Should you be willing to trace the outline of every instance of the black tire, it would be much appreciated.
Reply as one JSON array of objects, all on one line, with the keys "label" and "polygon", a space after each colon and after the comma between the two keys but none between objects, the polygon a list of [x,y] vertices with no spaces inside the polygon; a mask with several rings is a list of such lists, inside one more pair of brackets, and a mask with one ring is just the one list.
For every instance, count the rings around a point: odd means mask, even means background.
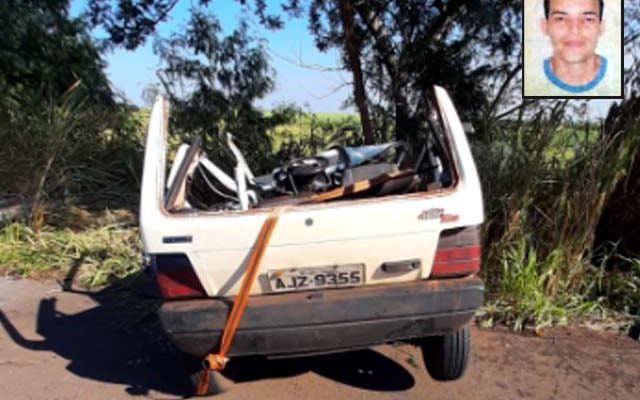
[{"label": "black tire", "polygon": [[[216,371],[208,371],[209,375],[209,382],[205,396],[219,394],[227,391],[231,389],[235,383],[232,378]],[[183,363],[185,371],[189,378],[194,390],[193,394],[197,394],[197,390],[201,375],[203,371],[202,363],[200,358],[184,355],[183,356]]]},{"label": "black tire", "polygon": [[467,324],[461,330],[443,335],[424,338],[420,343],[422,353],[425,366],[429,374],[434,380],[443,381],[451,381],[461,378],[464,374],[468,363],[470,350],[470,329]]}]

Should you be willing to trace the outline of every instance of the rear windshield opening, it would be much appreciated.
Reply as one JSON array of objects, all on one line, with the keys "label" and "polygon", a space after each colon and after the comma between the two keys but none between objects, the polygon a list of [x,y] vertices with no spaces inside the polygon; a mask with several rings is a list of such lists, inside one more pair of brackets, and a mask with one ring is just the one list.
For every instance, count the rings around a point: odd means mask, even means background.
[{"label": "rear windshield opening", "polygon": [[425,125],[428,134],[415,144],[411,145],[406,141],[396,141],[366,146],[353,147],[337,145],[331,146],[313,156],[286,160],[267,174],[255,176],[240,147],[232,135],[227,135],[226,146],[234,158],[235,168],[225,168],[219,165],[203,151],[200,138],[196,138],[191,144],[184,144],[179,147],[167,179],[167,189],[165,197],[165,208],[172,212],[210,211],[214,212],[237,211],[286,205],[311,204],[339,200],[358,199],[430,191],[451,187],[455,184],[456,176],[447,133],[441,117],[434,106]]}]

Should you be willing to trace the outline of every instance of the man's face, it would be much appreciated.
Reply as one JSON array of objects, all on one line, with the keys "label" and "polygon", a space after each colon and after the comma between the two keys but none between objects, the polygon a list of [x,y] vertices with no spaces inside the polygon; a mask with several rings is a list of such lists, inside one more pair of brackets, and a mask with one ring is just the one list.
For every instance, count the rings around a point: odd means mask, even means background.
[{"label": "man's face", "polygon": [[550,39],[553,48],[554,56],[567,63],[581,63],[594,56],[598,39],[604,28],[604,24],[600,21],[598,0],[550,0],[548,19],[543,19],[541,25],[543,31]]}]

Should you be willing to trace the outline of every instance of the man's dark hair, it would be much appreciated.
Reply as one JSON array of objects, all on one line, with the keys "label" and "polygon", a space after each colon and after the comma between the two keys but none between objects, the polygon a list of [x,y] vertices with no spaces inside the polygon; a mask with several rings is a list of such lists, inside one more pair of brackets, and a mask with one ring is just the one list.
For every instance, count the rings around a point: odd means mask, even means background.
[{"label": "man's dark hair", "polygon": [[[548,19],[549,15],[549,6],[550,0],[544,0],[544,8],[545,18]],[[599,0],[599,18],[600,22],[602,20],[604,4],[604,0]]]}]

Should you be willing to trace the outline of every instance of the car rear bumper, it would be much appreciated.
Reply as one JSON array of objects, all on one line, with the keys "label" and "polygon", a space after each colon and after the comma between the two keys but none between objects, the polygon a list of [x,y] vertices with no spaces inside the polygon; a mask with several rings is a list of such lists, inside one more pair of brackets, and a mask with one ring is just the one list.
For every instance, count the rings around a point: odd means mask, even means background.
[{"label": "car rear bumper", "polygon": [[[457,330],[470,320],[483,300],[483,284],[476,275],[462,278],[439,280],[424,280],[410,283],[256,296],[249,298],[245,312],[236,332],[229,352],[229,356],[259,355],[278,356],[309,354],[360,348],[385,343],[423,337]],[[231,299],[198,299],[168,302],[163,304],[159,311],[160,319],[167,333],[179,350],[194,356],[201,356],[216,348],[231,305]]]}]

